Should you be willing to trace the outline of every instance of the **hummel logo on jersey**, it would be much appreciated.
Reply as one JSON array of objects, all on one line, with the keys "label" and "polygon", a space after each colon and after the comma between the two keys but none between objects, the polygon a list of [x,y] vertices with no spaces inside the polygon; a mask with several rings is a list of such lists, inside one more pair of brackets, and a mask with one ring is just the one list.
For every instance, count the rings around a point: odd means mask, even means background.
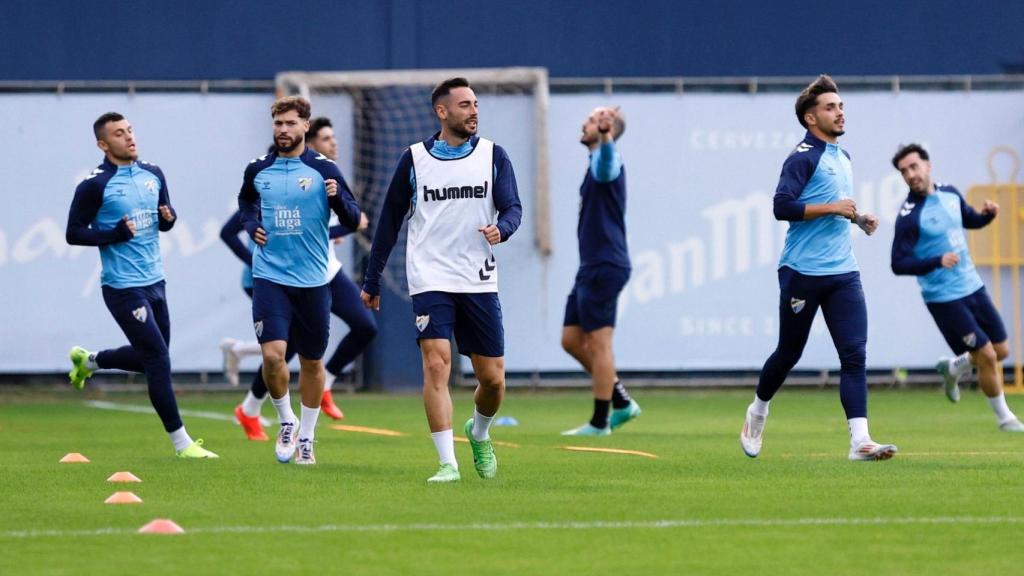
[{"label": "hummel logo on jersey", "polygon": [[263,332],[264,324],[262,320],[261,320],[254,323],[254,328],[257,338],[261,337]]},{"label": "hummel logo on jersey", "polygon": [[963,342],[970,348],[975,348],[977,341],[976,333],[972,332],[962,337]]},{"label": "hummel logo on jersey", "polygon": [[438,201],[471,198],[486,198],[488,194],[488,189],[489,185],[486,180],[481,186],[458,186],[433,189],[423,186],[423,199],[425,202],[433,200]]},{"label": "hummel logo on jersey", "polygon": [[147,180],[145,183],[145,188],[150,192],[156,192],[157,183],[156,180]]},{"label": "hummel logo on jersey", "polygon": [[312,177],[300,177],[298,180],[298,184],[301,190],[307,191],[312,184]]},{"label": "hummel logo on jersey", "polygon": [[85,178],[86,180],[91,179],[98,175],[103,173],[103,169],[99,168],[96,168],[91,172],[89,176]]},{"label": "hummel logo on jersey", "polygon": [[806,143],[801,143],[796,147],[795,152],[798,153],[805,152],[810,150],[813,149],[813,145]]},{"label": "hummel logo on jersey", "polygon": [[806,301],[803,299],[791,298],[791,303],[790,301],[791,308],[794,314],[798,314],[804,309]]},{"label": "hummel logo on jersey", "polygon": [[[488,259],[484,261],[483,267],[478,271],[480,280],[482,281],[486,281],[490,280],[492,276],[491,272],[495,271],[496,265],[493,254]],[[485,271],[487,272],[485,275]]]},{"label": "hummel logo on jersey", "polygon": [[141,323],[145,323],[148,315],[147,308],[145,307],[141,307],[131,311],[136,320]]},{"label": "hummel logo on jersey", "polygon": [[909,202],[905,202],[900,212],[900,216],[905,216],[909,215],[916,205],[916,203],[912,203],[908,201]]},{"label": "hummel logo on jersey", "polygon": [[429,324],[430,320],[430,315],[422,315],[420,316],[416,316],[415,325],[418,331],[422,333],[426,329]]}]

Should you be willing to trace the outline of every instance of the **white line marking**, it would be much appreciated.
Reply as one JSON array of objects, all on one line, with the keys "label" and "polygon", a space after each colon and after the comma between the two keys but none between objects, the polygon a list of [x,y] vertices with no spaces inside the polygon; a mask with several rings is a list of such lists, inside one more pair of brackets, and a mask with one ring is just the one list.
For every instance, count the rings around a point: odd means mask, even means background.
[{"label": "white line marking", "polygon": [[[655,529],[725,527],[773,527],[840,526],[956,525],[1024,524],[1024,517],[990,517],[954,516],[949,517],[800,518],[788,519],[678,519],[640,521],[521,522],[506,523],[440,524],[424,523],[402,524],[298,526],[292,525],[270,526],[220,526],[191,528],[184,526],[187,534],[262,533],[320,533],[329,532],[350,533],[399,532],[552,530]],[[30,538],[51,537],[60,538],[84,536],[130,535],[138,533],[136,528],[102,528],[91,530],[27,530],[0,532],[0,538]]]},{"label": "white line marking", "polygon": [[[85,401],[84,404],[90,407],[101,409],[146,414],[155,414],[155,410],[149,406],[122,404],[105,401],[97,401]],[[234,416],[217,412],[186,410],[188,409],[179,409],[179,415],[184,416],[216,420],[227,421],[238,424]],[[261,416],[261,423],[265,426],[269,426],[271,422]]]}]

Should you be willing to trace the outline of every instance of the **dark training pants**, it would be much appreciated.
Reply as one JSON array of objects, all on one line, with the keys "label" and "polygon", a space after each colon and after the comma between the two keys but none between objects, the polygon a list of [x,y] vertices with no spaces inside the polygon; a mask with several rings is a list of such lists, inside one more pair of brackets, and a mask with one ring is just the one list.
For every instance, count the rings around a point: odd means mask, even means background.
[{"label": "dark training pants", "polygon": [[841,368],[840,385],[840,398],[848,419],[867,416],[866,352],[867,328],[866,305],[859,272],[822,276],[803,275],[788,267],[783,267],[778,270],[780,289],[780,318],[778,346],[762,367],[756,394],[763,401],[771,400],[801,356],[807,341],[815,315],[820,307],[839,356]]},{"label": "dark training pants", "polygon": [[146,375],[149,397],[167,432],[172,432],[183,427],[171,382],[171,368],[168,348],[170,339],[170,320],[165,294],[165,282],[161,281],[150,286],[120,289],[103,286],[102,291],[106,305],[131,345],[115,349],[103,350],[96,355],[96,363],[101,368],[140,372]]}]

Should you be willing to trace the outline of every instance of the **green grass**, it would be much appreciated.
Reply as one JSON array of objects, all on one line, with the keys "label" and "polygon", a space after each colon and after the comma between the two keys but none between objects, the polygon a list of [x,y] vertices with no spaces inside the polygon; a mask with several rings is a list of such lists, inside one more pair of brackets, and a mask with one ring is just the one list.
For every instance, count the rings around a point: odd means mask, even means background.
[{"label": "green grass", "polygon": [[[760,458],[745,458],[736,439],[750,391],[637,392],[644,415],[608,438],[564,439],[557,432],[585,421],[591,404],[586,393],[510,393],[501,413],[519,418],[520,427],[494,428],[492,437],[521,446],[498,448],[499,478],[484,482],[474,473],[468,444],[456,445],[464,479],[457,485],[428,486],[424,481],[437,467],[418,396],[340,395],[347,424],[397,429],[407,436],[385,437],[336,431],[324,417],[318,430],[317,466],[303,468],[275,463],[272,444],[247,442],[237,425],[187,416],[188,431],[222,456],[218,461],[178,461],[155,415],[98,410],[82,404],[90,394],[0,393],[0,481],[0,574],[417,574],[485,573],[489,574],[982,574],[1014,571],[1022,561],[1024,436],[1000,433],[982,395],[968,392],[959,405],[950,405],[939,392],[874,392],[871,397],[871,429],[876,440],[897,443],[902,453],[889,462],[853,463],[846,460],[847,432],[836,392],[786,390],[774,401]],[[182,394],[181,408],[229,413],[242,394]],[[135,530],[153,518],[172,518],[188,532],[181,536],[138,535]],[[659,459],[564,451],[564,444],[621,448],[655,453]],[[117,489],[132,489],[145,503],[133,506],[105,506],[102,501]],[[124,488],[104,481],[110,473],[129,469],[144,481]],[[471,412],[471,397],[456,396],[456,432]],[[104,400],[146,406],[144,394],[108,394]],[[66,452],[83,452],[91,464],[57,464]],[[1024,398],[1010,398],[1011,407],[1024,412]]]}]

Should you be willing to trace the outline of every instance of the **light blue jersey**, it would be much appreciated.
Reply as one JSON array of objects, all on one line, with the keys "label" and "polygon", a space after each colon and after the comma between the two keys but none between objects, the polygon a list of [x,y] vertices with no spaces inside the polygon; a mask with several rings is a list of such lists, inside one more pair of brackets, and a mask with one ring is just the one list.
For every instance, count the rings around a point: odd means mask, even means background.
[{"label": "light blue jersey", "polygon": [[[328,226],[331,208],[335,209],[343,223],[355,229],[359,224],[360,211],[337,166],[323,155],[308,148],[297,158],[285,158],[273,153],[252,161],[247,168],[239,198],[243,224],[251,236],[259,226],[267,232],[266,246],[256,246],[253,255],[252,275],[281,285],[295,287],[314,287],[328,284],[328,251],[330,247]],[[338,195],[328,199],[325,182],[328,178],[338,181]]]},{"label": "light blue jersey", "polygon": [[[163,173],[156,165],[143,162],[134,162],[127,166],[118,166],[106,160],[78,186],[69,217],[67,238],[71,244],[99,246],[102,266],[101,284],[117,289],[148,286],[165,279],[160,253],[159,232],[172,229],[173,223],[160,219],[158,208],[161,204],[169,206],[169,197]],[[135,226],[135,232],[132,236],[123,220],[126,215]]]},{"label": "light blue jersey", "polygon": [[[924,196],[910,193],[903,205],[896,223],[896,230],[892,253],[892,267],[895,273],[916,275],[925,302],[932,303],[949,302],[963,298],[977,291],[984,285],[971,259],[963,229],[981,228],[992,220],[992,216],[978,213],[966,203],[958,191],[952,186],[937,185],[931,194]],[[950,269],[941,265],[942,254],[954,252],[959,258],[958,264]]]},{"label": "light blue jersey", "polygon": [[823,216],[812,220],[803,220],[806,205],[833,203],[853,196],[853,179],[851,162],[848,153],[836,144],[827,143],[809,133],[785,161],[774,199],[774,211],[777,219],[791,221],[778,267],[786,266],[802,274],[814,276],[834,275],[858,271],[858,265],[852,249],[849,219],[836,215]]}]

